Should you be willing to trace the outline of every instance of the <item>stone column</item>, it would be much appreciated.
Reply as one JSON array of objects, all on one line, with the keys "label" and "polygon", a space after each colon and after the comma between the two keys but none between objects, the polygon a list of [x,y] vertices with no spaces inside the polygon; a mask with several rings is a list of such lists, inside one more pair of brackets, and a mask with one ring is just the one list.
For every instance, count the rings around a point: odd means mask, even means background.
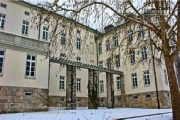
[{"label": "stone column", "polygon": [[121,85],[121,95],[122,103],[122,107],[125,107],[126,105],[125,91],[124,77],[123,75],[120,75]]},{"label": "stone column", "polygon": [[65,66],[67,66],[66,71],[66,78],[67,76],[66,81],[66,109],[76,109],[76,67],[68,65]]},{"label": "stone column", "polygon": [[107,108],[114,108],[114,88],[113,75],[112,73],[106,73],[106,81],[107,95]]},{"label": "stone column", "polygon": [[97,92],[98,94],[97,83],[97,72],[93,70],[89,69],[88,71],[89,73],[88,74],[89,78],[88,83],[88,109],[97,109],[98,107],[98,99]]}]

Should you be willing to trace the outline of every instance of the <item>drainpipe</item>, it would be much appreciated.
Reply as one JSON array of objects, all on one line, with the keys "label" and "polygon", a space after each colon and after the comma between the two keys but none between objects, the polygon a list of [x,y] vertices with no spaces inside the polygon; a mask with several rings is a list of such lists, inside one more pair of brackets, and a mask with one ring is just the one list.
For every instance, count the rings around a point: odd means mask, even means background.
[{"label": "drainpipe", "polygon": [[[158,90],[157,79],[156,72],[155,63],[153,50],[152,43],[151,45],[151,49],[153,60],[153,65],[154,77],[155,81],[156,93],[157,97],[158,109],[160,109],[160,104]],[[150,42],[152,42],[151,35],[150,34],[150,30],[148,30],[149,38],[150,38]]]}]

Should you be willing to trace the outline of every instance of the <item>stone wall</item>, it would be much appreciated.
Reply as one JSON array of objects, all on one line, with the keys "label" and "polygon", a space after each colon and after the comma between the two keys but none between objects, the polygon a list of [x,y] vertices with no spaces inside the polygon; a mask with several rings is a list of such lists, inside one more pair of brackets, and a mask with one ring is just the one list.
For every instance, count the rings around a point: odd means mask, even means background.
[{"label": "stone wall", "polygon": [[4,86],[3,86],[0,86],[0,113],[17,112],[37,111],[43,111],[48,110],[48,105],[47,107],[48,101],[48,89],[33,88],[23,87]]},{"label": "stone wall", "polygon": [[[115,96],[115,100],[114,105],[116,107],[123,107],[140,108],[158,108],[156,92],[155,91],[151,92],[141,93],[125,95],[125,103],[123,106],[123,96],[119,95],[120,96]],[[171,108],[171,103],[170,92],[168,91],[159,91],[159,98],[160,104],[160,108]],[[107,107],[107,98],[105,97],[101,98],[99,98],[101,108],[102,107]]]},{"label": "stone wall", "polygon": [[66,102],[66,96],[49,96],[48,101],[48,106],[51,107],[66,107],[65,100]]}]

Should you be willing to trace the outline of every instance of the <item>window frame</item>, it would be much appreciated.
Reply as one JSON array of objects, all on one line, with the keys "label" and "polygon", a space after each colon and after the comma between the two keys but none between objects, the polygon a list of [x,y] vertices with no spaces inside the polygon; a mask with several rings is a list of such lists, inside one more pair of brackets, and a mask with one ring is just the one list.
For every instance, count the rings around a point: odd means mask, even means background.
[{"label": "window frame", "polygon": [[138,82],[137,77],[137,73],[133,73],[131,74],[132,84],[132,88],[138,88]]},{"label": "window frame", "polygon": [[144,29],[144,28],[141,24],[138,28],[139,29],[138,36],[140,39],[144,39],[145,34]]},{"label": "window frame", "polygon": [[77,50],[81,50],[81,41],[80,37],[77,37],[76,42],[76,48]]},{"label": "window frame", "polygon": [[[0,71],[0,76],[3,76],[4,67],[5,61],[5,50],[1,50],[0,48],[0,51],[3,51],[3,55],[0,55],[0,58],[4,59],[2,61],[2,69],[1,67],[2,71],[1,73]],[[0,64],[1,64],[1,63],[0,62]]]},{"label": "window frame", "polygon": [[128,41],[130,43],[134,42],[133,41],[133,31],[134,30],[130,29],[127,31]]},{"label": "window frame", "polygon": [[[29,34],[29,21],[23,20],[22,26],[22,30],[21,34],[24,35],[28,36],[27,35]],[[26,31],[27,28],[27,32],[28,33],[24,32],[23,31],[23,27],[24,25],[24,30]],[[25,23],[23,22],[28,23],[28,25],[24,24]]]},{"label": "window frame", "polygon": [[114,38],[114,46],[116,49],[119,45],[118,37],[117,34]]},{"label": "window frame", "polygon": [[106,63],[107,61],[107,68],[111,69],[111,58],[107,58]]},{"label": "window frame", "polygon": [[59,81],[59,91],[64,91],[65,89],[65,76],[61,76],[60,74]]},{"label": "window frame", "polygon": [[101,80],[99,82],[99,86],[100,90],[99,88],[100,92],[100,93],[104,93],[104,82],[105,81]]},{"label": "window frame", "polygon": [[[26,60],[25,73],[25,78],[29,78],[34,79],[36,78],[36,67],[37,61],[36,63],[37,57],[37,55],[27,54],[26,55]],[[30,75],[32,71],[31,72],[32,67],[32,63],[34,63],[34,76],[32,76]],[[29,65],[30,68],[29,69],[30,73],[29,71],[29,75],[27,75],[26,71],[27,73],[27,69],[28,65],[27,67],[28,63],[29,62],[30,62]],[[35,60],[32,60],[32,57],[35,57]],[[30,56],[30,60],[28,60],[28,56]]]},{"label": "window frame", "polygon": [[110,41],[108,40],[106,40],[106,51],[110,51],[111,47],[110,49]]},{"label": "window frame", "polygon": [[77,92],[81,92],[81,78],[77,78],[76,81],[76,90]]},{"label": "window frame", "polygon": [[120,68],[120,56],[118,55],[115,56],[116,64],[116,68]]},{"label": "window frame", "polygon": [[99,55],[102,54],[102,42],[98,44],[98,46],[99,50],[98,48]]},{"label": "window frame", "polygon": [[60,36],[60,43],[61,45],[65,45],[66,39],[66,34],[65,33],[61,33]]},{"label": "window frame", "polygon": [[48,34],[49,28],[45,26],[43,26],[43,29],[42,40],[48,40]]},{"label": "window frame", "polygon": [[132,50],[130,52],[130,62],[131,64],[135,64],[136,61],[135,56],[135,52],[136,51]]},{"label": "window frame", "polygon": [[[60,57],[59,58],[63,60],[63,58],[64,60],[66,56],[65,53],[60,53]],[[65,64],[60,64],[61,67],[65,67]]]},{"label": "window frame", "polygon": [[121,89],[121,78],[120,77],[116,77],[117,85],[117,90],[120,91]]},{"label": "window frame", "polygon": [[[81,62],[81,57],[76,57],[76,62]],[[80,67],[76,67],[76,69],[81,70],[81,68]]]},{"label": "window frame", "polygon": [[[151,85],[150,78],[150,74],[148,70],[144,71],[143,70],[143,74],[144,86],[150,86]],[[147,77],[146,79],[147,75],[149,79],[148,80],[147,82]],[[149,74],[146,73],[147,71],[148,73]]]},{"label": "window frame", "polygon": [[[4,30],[5,28],[6,15],[7,14],[0,13],[1,17],[0,18],[0,30]],[[2,29],[2,25],[3,23],[3,27]],[[4,15],[4,19],[3,17]]]},{"label": "window frame", "polygon": [[144,45],[141,49],[141,54],[142,60],[146,60],[147,58],[147,47],[145,46]]}]

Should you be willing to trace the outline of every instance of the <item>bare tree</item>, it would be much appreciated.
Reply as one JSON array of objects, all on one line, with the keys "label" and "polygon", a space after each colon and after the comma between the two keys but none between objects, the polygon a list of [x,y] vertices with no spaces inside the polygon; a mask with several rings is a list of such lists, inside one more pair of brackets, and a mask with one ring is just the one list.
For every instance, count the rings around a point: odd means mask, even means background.
[{"label": "bare tree", "polygon": [[[179,1],[167,0],[147,0],[145,1],[141,0],[137,0],[135,4],[130,0],[105,1],[87,0],[81,1],[71,0],[67,1],[62,4],[58,4],[59,0],[55,0],[52,4],[48,2],[37,5],[43,8],[38,10],[41,11],[39,15],[37,13],[33,19],[35,24],[38,16],[45,17],[52,21],[47,23],[48,26],[52,26],[52,29],[50,39],[50,51],[51,55],[54,54],[57,49],[57,45],[56,41],[58,36],[60,32],[60,25],[68,24],[72,27],[67,27],[66,31],[69,35],[68,39],[69,43],[67,43],[65,49],[71,48],[69,51],[69,56],[71,56],[74,43],[73,36],[78,35],[77,30],[76,32],[72,32],[76,25],[76,23],[72,22],[68,23],[62,18],[56,17],[56,13],[66,17],[71,21],[71,19],[83,23],[88,26],[94,24],[100,28],[99,30],[103,31],[101,27],[107,24],[114,24],[116,27],[127,22],[130,22],[130,26],[131,25],[135,24],[135,28],[133,33],[125,34],[124,37],[119,46],[121,49],[123,45],[125,50],[119,49],[119,53],[122,54],[122,52],[125,54],[129,53],[133,53],[132,49],[139,53],[138,47],[147,44],[152,45],[154,49],[154,53],[159,54],[159,56],[152,56],[156,61],[161,61],[163,55],[165,61],[167,70],[170,89],[172,105],[173,113],[173,120],[180,120],[180,97],[179,90],[174,69],[174,63],[180,50],[180,42],[179,38],[180,26],[178,12],[180,5],[178,6]],[[129,45],[127,40],[131,34],[141,34],[141,31],[147,32],[156,37],[147,41],[140,41],[136,42],[133,46]],[[137,29],[137,25],[143,27],[143,29]],[[113,58],[113,49],[109,56]],[[130,28],[127,24],[126,28],[127,30]],[[127,56],[124,56],[123,60],[127,59]],[[86,40],[86,36],[82,39]],[[84,53],[86,49],[84,46]],[[38,19],[43,19],[39,17]],[[42,24],[44,21],[41,21]],[[140,60],[137,62],[140,63]],[[151,49],[150,47],[147,49]]]}]

